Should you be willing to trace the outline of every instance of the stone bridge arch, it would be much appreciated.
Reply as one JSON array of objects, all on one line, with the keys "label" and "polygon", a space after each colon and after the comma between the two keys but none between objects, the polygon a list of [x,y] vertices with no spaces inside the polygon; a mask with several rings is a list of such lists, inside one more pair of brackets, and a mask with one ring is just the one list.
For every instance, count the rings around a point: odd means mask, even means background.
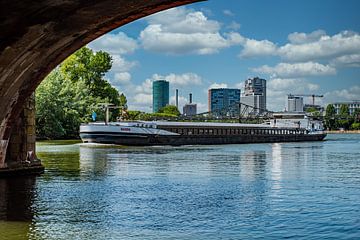
[{"label": "stone bridge arch", "polygon": [[[43,0],[35,1],[25,0],[21,1],[3,0],[0,4],[0,125],[0,169],[6,167],[5,160],[6,151],[9,140],[14,132],[19,131],[25,123],[21,121],[20,114],[24,114],[23,107],[27,100],[47,74],[73,52],[102,35],[116,28],[143,17],[170,8],[203,0],[103,0],[99,1],[91,0]],[[24,138],[19,141],[29,141]]]}]

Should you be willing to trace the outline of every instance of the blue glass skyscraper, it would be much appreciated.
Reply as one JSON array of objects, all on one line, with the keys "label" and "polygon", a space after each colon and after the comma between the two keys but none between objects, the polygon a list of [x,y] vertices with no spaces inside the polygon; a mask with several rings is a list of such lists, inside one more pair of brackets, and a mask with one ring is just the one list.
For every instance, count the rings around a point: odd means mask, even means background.
[{"label": "blue glass skyscraper", "polygon": [[158,80],[153,82],[153,111],[154,113],[158,112],[161,108],[169,104],[169,82],[168,82],[164,80]]},{"label": "blue glass skyscraper", "polygon": [[211,112],[215,115],[220,116],[232,116],[238,114],[239,114],[239,110],[240,96],[240,89],[235,89],[221,88],[219,89],[209,89],[208,92],[208,100],[209,112]]}]

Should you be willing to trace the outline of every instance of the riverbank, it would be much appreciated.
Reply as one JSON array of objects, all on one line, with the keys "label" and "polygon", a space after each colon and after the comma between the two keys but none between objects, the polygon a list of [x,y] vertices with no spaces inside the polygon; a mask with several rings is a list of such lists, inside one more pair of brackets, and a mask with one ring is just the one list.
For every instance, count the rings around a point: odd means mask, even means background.
[{"label": "riverbank", "polygon": [[324,131],[327,133],[334,134],[360,134],[360,130],[332,130],[328,131]]}]

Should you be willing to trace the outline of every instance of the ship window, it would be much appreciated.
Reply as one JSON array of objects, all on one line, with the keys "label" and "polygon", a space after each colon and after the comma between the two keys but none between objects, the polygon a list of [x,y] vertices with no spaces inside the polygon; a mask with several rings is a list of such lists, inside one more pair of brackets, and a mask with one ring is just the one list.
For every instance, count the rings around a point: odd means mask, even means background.
[{"label": "ship window", "polygon": [[194,130],[194,134],[198,135],[196,134],[198,134],[198,129],[196,127]]},{"label": "ship window", "polygon": [[209,134],[213,135],[211,134],[213,134],[213,129],[209,129]]},{"label": "ship window", "polygon": [[199,129],[199,134],[203,134],[203,129]]}]

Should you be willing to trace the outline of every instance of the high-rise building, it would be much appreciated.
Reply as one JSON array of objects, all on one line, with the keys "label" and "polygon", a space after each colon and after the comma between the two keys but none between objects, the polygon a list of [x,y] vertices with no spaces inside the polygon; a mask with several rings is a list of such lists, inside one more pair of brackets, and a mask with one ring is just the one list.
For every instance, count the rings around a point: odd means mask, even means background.
[{"label": "high-rise building", "polygon": [[252,106],[255,110],[250,110],[250,108],[247,112],[252,111],[255,113],[260,113],[260,114],[266,111],[266,81],[267,80],[256,77],[255,78],[249,79],[245,81],[245,90],[243,96],[241,96],[241,102],[248,105]]},{"label": "high-rise building", "polygon": [[192,95],[190,92],[189,97],[189,103],[184,105],[183,110],[183,115],[188,116],[192,116],[197,114],[197,104],[193,104],[192,101]]},{"label": "high-rise building", "polygon": [[233,116],[239,114],[240,93],[241,93],[240,89],[239,89],[218,88],[220,89],[209,89],[208,92],[208,102],[209,112],[211,112],[215,115],[220,116]]},{"label": "high-rise building", "polygon": [[303,98],[303,97],[291,95],[288,95],[288,111],[291,112],[302,112],[304,111]]},{"label": "high-rise building", "polygon": [[158,80],[153,82],[153,112],[155,113],[159,111],[159,109],[169,104],[169,82],[168,82],[164,80]]}]

